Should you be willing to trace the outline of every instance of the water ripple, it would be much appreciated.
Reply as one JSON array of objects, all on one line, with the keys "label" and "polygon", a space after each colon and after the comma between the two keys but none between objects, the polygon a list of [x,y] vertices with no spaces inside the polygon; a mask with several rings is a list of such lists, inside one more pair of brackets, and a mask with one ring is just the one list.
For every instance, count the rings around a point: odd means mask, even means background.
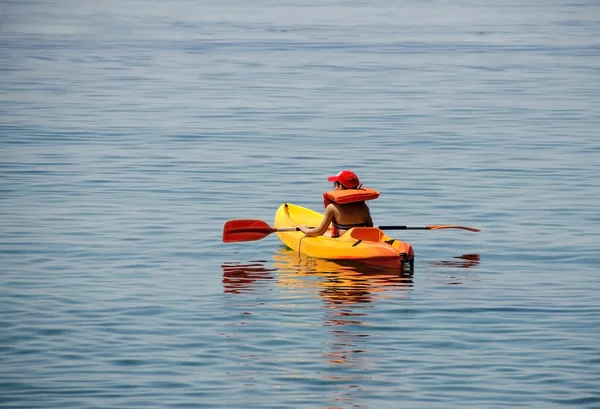
[{"label": "water ripple", "polygon": [[[118,407],[123,408],[322,408],[470,407],[474,408],[600,406],[597,329],[600,325],[598,262],[600,182],[598,128],[598,26],[593,3],[446,2],[286,2],[144,2],[109,2],[60,3],[44,0],[33,2],[4,2],[1,32],[0,157],[0,302],[0,406],[46,408]],[[347,167],[356,171],[364,184],[384,192],[370,207],[377,225],[461,224],[483,229],[479,234],[454,231],[404,231],[394,236],[412,243],[416,252],[415,274],[308,258],[282,247],[275,235],[252,243],[221,244],[222,225],[230,218],[256,218],[271,222],[276,208],[285,201],[321,210],[326,176]]]}]

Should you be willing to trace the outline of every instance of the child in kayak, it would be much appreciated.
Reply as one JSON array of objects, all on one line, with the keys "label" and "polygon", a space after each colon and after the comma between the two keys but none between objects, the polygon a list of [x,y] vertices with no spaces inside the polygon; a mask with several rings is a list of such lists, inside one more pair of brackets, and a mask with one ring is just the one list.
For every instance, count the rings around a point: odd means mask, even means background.
[{"label": "child in kayak", "polygon": [[324,198],[325,212],[324,217],[320,225],[313,228],[305,226],[299,226],[300,230],[307,236],[315,237],[324,234],[328,229],[331,223],[331,237],[338,237],[353,227],[373,227],[373,222],[366,201],[376,199],[381,193],[369,188],[363,188],[356,174],[348,170],[343,170],[336,175],[328,177],[327,180],[334,183],[334,187],[332,191],[323,193]]}]

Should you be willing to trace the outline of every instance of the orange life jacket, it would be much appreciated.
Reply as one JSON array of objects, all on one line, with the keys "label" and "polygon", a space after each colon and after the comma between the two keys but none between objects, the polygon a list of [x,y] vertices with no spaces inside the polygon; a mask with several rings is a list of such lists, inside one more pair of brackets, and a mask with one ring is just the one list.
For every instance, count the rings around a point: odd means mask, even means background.
[{"label": "orange life jacket", "polygon": [[370,188],[361,188],[359,189],[349,189],[329,191],[323,194],[324,206],[327,207],[330,203],[334,202],[338,204],[344,204],[356,202],[360,202],[369,200],[373,200],[379,198],[380,192]]},{"label": "orange life jacket", "polygon": [[[379,198],[380,192],[370,188],[361,188],[357,189],[348,189],[331,191],[323,193],[324,205],[326,208],[330,203],[334,202],[338,204],[344,204],[358,202],[363,202],[369,200],[373,200]],[[332,222],[332,226],[331,237],[339,237],[340,228],[342,228],[334,219]],[[353,226],[343,226],[347,229],[356,226],[352,225]]]}]

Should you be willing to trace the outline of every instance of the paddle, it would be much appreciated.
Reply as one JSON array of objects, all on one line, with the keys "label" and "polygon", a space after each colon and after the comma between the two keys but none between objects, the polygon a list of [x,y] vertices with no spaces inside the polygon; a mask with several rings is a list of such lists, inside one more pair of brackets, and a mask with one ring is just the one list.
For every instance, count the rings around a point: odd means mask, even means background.
[{"label": "paddle", "polygon": [[[239,219],[235,220],[230,220],[225,223],[223,231],[223,242],[235,242],[254,241],[259,240],[275,232],[296,231],[300,231],[299,227],[292,227],[274,228],[262,220],[248,219]],[[475,228],[462,226],[446,225],[431,225],[429,226],[416,227],[402,226],[379,226],[378,228],[382,230],[428,230],[451,229],[461,229],[479,233],[480,230]]]}]

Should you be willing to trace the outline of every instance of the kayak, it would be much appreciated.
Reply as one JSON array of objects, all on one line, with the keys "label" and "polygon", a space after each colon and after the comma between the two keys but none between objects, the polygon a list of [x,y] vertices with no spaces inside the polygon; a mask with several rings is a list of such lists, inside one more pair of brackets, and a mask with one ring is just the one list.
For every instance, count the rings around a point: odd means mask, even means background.
[{"label": "kayak", "polygon": [[[414,267],[414,252],[410,244],[387,236],[382,230],[376,227],[356,227],[349,230],[338,238],[332,238],[329,229],[324,235],[313,237],[308,237],[300,231],[277,231],[276,233],[281,241],[288,247],[298,253],[317,258],[338,261],[351,261],[412,271]],[[310,209],[289,203],[284,203],[276,211],[274,225],[275,229],[305,225],[312,227],[319,225],[324,215]]]}]

